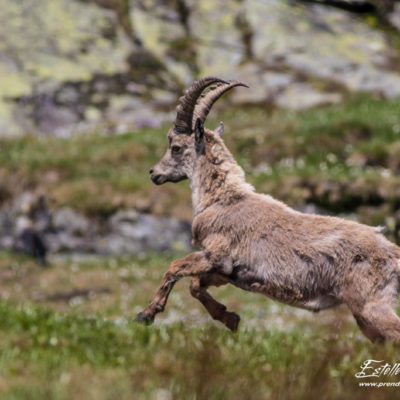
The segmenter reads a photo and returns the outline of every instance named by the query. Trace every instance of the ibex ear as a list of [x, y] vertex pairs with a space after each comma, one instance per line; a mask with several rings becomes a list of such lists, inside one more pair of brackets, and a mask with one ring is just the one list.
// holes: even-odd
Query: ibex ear
[[204, 154], [204, 148], [205, 150], [204, 141], [204, 127], [203, 123], [200, 118], [197, 118], [195, 125], [195, 144], [196, 152], [199, 154]]
[[224, 125], [222, 121], [221, 121], [215, 131], [221, 138], [224, 132]]

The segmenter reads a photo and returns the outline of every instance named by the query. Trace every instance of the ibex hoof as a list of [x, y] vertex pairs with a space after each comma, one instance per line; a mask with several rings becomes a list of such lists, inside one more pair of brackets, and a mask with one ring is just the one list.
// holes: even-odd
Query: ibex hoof
[[226, 312], [224, 318], [224, 323], [227, 327], [229, 329], [234, 332], [237, 331], [239, 324], [240, 320], [240, 316], [237, 314], [233, 312]]
[[153, 323], [154, 319], [154, 317], [149, 316], [142, 312], [140, 312], [136, 317], [134, 321], [137, 322], [143, 323], [147, 325], [149, 325]]

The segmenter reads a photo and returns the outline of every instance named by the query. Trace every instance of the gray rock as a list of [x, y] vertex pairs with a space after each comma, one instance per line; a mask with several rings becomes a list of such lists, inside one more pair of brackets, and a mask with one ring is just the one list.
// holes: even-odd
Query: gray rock
[[116, 126], [115, 131], [122, 133], [132, 130], [136, 130], [147, 126], [152, 127], [159, 127], [165, 119], [166, 117], [165, 113], [155, 110], [154, 106], [139, 99], [124, 95], [125, 96], [115, 96], [111, 98], [110, 105], [106, 112], [105, 116], [108, 121]]
[[333, 103], [337, 103], [341, 101], [342, 97], [339, 93], [325, 93], [316, 90], [306, 83], [294, 83], [285, 88], [285, 90], [275, 96], [275, 103], [280, 107], [293, 110], [298, 110], [305, 109], [325, 104]]
[[267, 88], [269, 95], [278, 93], [286, 88], [290, 84], [294, 81], [294, 77], [288, 73], [282, 73], [270, 71], [262, 75], [263, 82]]
[[52, 134], [56, 136], [68, 136], [69, 133], [77, 129], [77, 125], [79, 121], [79, 117], [71, 108], [63, 107], [58, 107], [51, 103], [42, 103], [40, 109], [36, 114], [37, 120], [37, 126], [40, 131], [45, 133]]
[[100, 241], [98, 248], [100, 252], [114, 254], [142, 252], [146, 250], [159, 251], [191, 249], [190, 240], [191, 236], [190, 225], [181, 221], [171, 218], [159, 217], [138, 213], [132, 210], [121, 211], [111, 217], [109, 224], [111, 233]]
[[19, 215], [21, 215], [29, 212], [37, 201], [37, 198], [34, 193], [26, 191], [27, 192], [24, 192], [14, 200], [12, 205], [11, 206], [9, 211], [12, 216]]
[[[100, 225], [98, 221], [94, 221], [70, 208], [65, 207], [52, 212], [52, 218], [42, 218], [42, 213], [35, 213], [36, 217], [32, 217], [27, 214], [32, 212], [35, 202], [34, 196], [29, 193], [24, 193], [13, 206], [0, 211], [0, 248], [12, 248], [16, 237], [25, 230], [31, 228], [40, 233], [45, 241], [50, 253], [110, 254], [114, 255], [129, 254], [140, 254], [150, 251], [164, 251], [191, 250], [191, 230], [189, 224], [173, 218], [160, 217], [139, 213], [134, 210], [121, 210]], [[43, 225], [43, 220], [47, 220], [47, 226]]]
[[14, 230], [14, 224], [11, 216], [8, 210], [3, 210], [1, 211], [0, 212], [0, 236], [5, 236], [12, 235]]
[[69, 234], [83, 236], [88, 234], [91, 224], [91, 222], [83, 215], [70, 208], [66, 207], [58, 210], [53, 213], [52, 226], [57, 230], [64, 231]]
[[394, 98], [400, 96], [400, 75], [390, 72], [381, 73], [382, 71], [374, 68], [370, 68], [364, 65], [360, 65], [353, 73], [344, 73], [341, 78], [348, 88], [354, 91], [374, 92], [379, 93], [388, 98]]
[[314, 204], [310, 203], [302, 206], [296, 207], [296, 210], [307, 214], [326, 215], [333, 215], [333, 214], [322, 208]]
[[254, 45], [257, 56], [264, 59], [267, 65], [278, 67], [289, 67], [294, 70], [313, 76], [336, 81], [354, 91], [360, 91], [379, 92], [388, 97], [398, 96], [400, 92], [400, 76], [397, 71], [388, 69], [393, 52], [385, 38], [384, 33], [370, 27], [359, 19], [344, 11], [322, 6], [305, 6], [291, 7], [277, 0], [261, 3], [254, 1], [249, 2], [248, 9], [253, 26], [258, 26], [255, 32]]
[[[76, 131], [123, 132], [136, 130], [146, 126], [157, 127], [173, 118], [178, 88], [183, 84], [190, 84], [196, 76], [215, 75], [230, 79], [239, 79], [249, 84], [251, 89], [235, 90], [229, 98], [236, 104], [275, 104], [280, 107], [299, 109], [339, 101], [339, 93], [325, 93], [309, 85], [314, 80], [335, 82], [346, 91], [379, 93], [388, 98], [400, 96], [399, 53], [391, 45], [384, 31], [374, 28], [348, 12], [320, 5], [303, 5], [279, 0], [235, 2], [217, 2], [209, 0], [198, 2], [191, 8], [190, 27], [194, 40], [193, 48], [184, 28], [176, 22], [179, 17], [168, 5], [160, 3], [158, 11], [166, 18], [158, 18], [145, 10], [135, 9], [135, 28], [143, 39], [145, 50], [129, 43], [119, 33], [111, 40], [104, 36], [104, 28], [112, 26], [118, 31], [110, 12], [87, 2], [64, 0], [22, 0], [17, 4], [11, 0], [4, 0], [0, 12], [0, 35], [6, 40], [0, 52], [0, 135], [14, 135], [35, 132], [66, 136]], [[244, 58], [246, 44], [237, 23], [239, 15], [251, 32], [251, 46], [254, 56], [251, 60]], [[395, 26], [400, 26], [400, 4], [389, 17]], [[183, 57], [179, 45], [185, 44], [187, 39], [189, 57]], [[31, 10], [22, 20], [19, 9]]]
[[113, 255], [136, 254], [140, 254], [146, 251], [143, 245], [139, 242], [132, 240], [130, 240], [123, 236], [116, 234], [109, 234], [99, 239], [96, 244], [96, 253], [104, 255]]
[[60, 231], [58, 232], [50, 232], [45, 235], [46, 245], [47, 243], [50, 253], [94, 253], [96, 250], [96, 246], [97, 236], [82, 236], [74, 235], [66, 231]]
[[394, 7], [394, 11], [389, 15], [389, 19], [392, 24], [400, 31], [400, 4], [398, 3], [396, 3]]
[[238, 66], [235, 76], [235, 78], [249, 85], [249, 89], [242, 89], [233, 91], [231, 95], [231, 99], [234, 104], [259, 104], [265, 102], [268, 96], [268, 89], [264, 83], [263, 76], [260, 72], [260, 67], [253, 63], [251, 64], [247, 64], [243, 66]]
[[161, 217], [140, 213], [134, 210], [120, 210], [105, 221], [93, 220], [67, 206], [57, 210], [48, 210], [45, 199], [41, 196], [36, 196], [30, 192], [26, 192], [17, 199], [11, 206], [0, 210], [0, 248], [12, 249], [16, 239], [28, 229], [36, 232], [44, 241], [50, 253], [68, 253], [112, 255], [131, 254], [140, 254], [150, 251], [174, 251], [191, 250], [191, 229], [190, 224], [173, 218]]

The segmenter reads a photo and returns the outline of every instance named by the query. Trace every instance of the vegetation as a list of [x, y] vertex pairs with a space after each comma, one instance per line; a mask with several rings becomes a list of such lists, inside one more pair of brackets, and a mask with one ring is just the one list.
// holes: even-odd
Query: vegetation
[[[363, 96], [356, 96], [342, 104], [299, 112], [293, 112], [255, 108], [230, 110], [220, 114], [226, 125], [226, 141], [234, 155], [245, 169], [249, 179], [259, 191], [267, 192], [297, 207], [312, 202], [333, 213], [357, 212], [365, 223], [393, 225], [400, 224], [400, 215], [396, 215], [400, 196], [400, 101], [375, 99]], [[2, 198], [11, 198], [25, 189], [34, 187], [52, 197], [58, 205], [68, 205], [90, 214], [107, 214], [121, 207], [131, 207], [158, 214], [170, 214], [191, 219], [190, 191], [187, 183], [157, 187], [152, 186], [146, 172], [162, 155], [167, 146], [166, 135], [168, 125], [158, 129], [146, 128], [134, 133], [104, 136], [95, 135], [77, 136], [69, 139], [32, 136], [0, 140], [0, 193]], [[217, 125], [217, 120], [207, 123], [211, 128]]]
[[[347, 310], [343, 308], [324, 312], [317, 315], [278, 304], [259, 296], [228, 287], [215, 289], [216, 296], [242, 315], [241, 329], [235, 335], [210, 319], [197, 301], [190, 297], [187, 280], [180, 282], [171, 296], [167, 311], [150, 327], [133, 322], [134, 313], [142, 308], [155, 289], [168, 257], [155, 255], [140, 259], [72, 259], [54, 258], [51, 268], [38, 270], [30, 260], [5, 253], [0, 253], [1, 294], [7, 293], [8, 300], [0, 303], [0, 320], [2, 332], [0, 343], [0, 398], [5, 399], [173, 399], [307, 399], [311, 398], [332, 399], [385, 399], [394, 398], [397, 388], [360, 388], [354, 375], [366, 359], [384, 360], [394, 364], [398, 353], [393, 345], [373, 345], [363, 338]], [[62, 302], [54, 294], [71, 292], [73, 288], [90, 288], [93, 294], [102, 284], [110, 291], [82, 297], [65, 297]]]
[[[153, 294], [169, 261], [180, 254], [150, 254], [143, 257], [123, 258], [101, 258], [94, 256], [51, 256], [49, 268], [39, 268], [31, 259], [2, 252], [0, 256], [0, 321], [2, 332], [0, 343], [0, 398], [5, 399], [173, 399], [261, 399], [345, 398], [394, 399], [397, 388], [360, 388], [354, 375], [364, 360], [370, 358], [395, 363], [399, 352], [390, 344], [380, 346], [371, 344], [362, 336], [349, 312], [344, 307], [315, 314], [277, 304], [261, 296], [226, 287], [210, 290], [230, 308], [242, 316], [240, 331], [234, 335], [210, 319], [199, 303], [190, 296], [187, 281], [180, 281], [171, 296], [166, 310], [150, 328], [137, 324], [132, 320]], [[270, 193], [296, 206], [312, 202], [334, 212], [356, 212], [363, 221], [374, 223], [396, 221], [399, 197], [400, 101], [355, 97], [344, 104], [295, 113], [254, 108], [220, 112], [226, 125], [225, 140], [257, 189]], [[120, 207], [133, 207], [150, 212], [191, 218], [190, 191], [187, 183], [155, 187], [148, 181], [147, 170], [164, 154], [167, 126], [157, 129], [146, 128], [138, 132], [106, 136], [94, 135], [78, 136], [67, 139], [30, 136], [0, 140], [0, 198], [9, 202], [25, 189], [33, 189], [51, 196], [57, 206], [68, 205], [95, 216], [107, 215]], [[208, 127], [217, 126], [217, 120], [210, 119]]]
[[[115, 135], [82, 134], [66, 138], [56, 137], [76, 128], [115, 131], [154, 122], [126, 118], [130, 110], [160, 110], [171, 101], [170, 93], [182, 93], [183, 83], [204, 75], [241, 76], [245, 82], [262, 82], [278, 72], [293, 85], [304, 86], [301, 97], [334, 93], [347, 99], [340, 104], [298, 112], [275, 109], [281, 91], [267, 84], [253, 97], [263, 105], [224, 109], [206, 124], [212, 129], [223, 119], [227, 144], [257, 190], [270, 194], [300, 209], [311, 203], [327, 213], [342, 214], [370, 224], [385, 224], [391, 237], [400, 242], [400, 101], [355, 94], [357, 90], [375, 91], [390, 96], [399, 92], [398, 76], [400, 35], [386, 18], [395, 1], [371, 0], [363, 21], [326, 11], [326, 15], [288, 2], [216, 2], [100, 0], [8, 0], [0, 8], [0, 132], [0, 155], [0, 204], [4, 213], [25, 190], [43, 193], [53, 207], [69, 206], [99, 220], [123, 208], [134, 208], [142, 212], [192, 219], [189, 183], [153, 186], [147, 172], [166, 150], [168, 125]], [[178, 283], [165, 310], [150, 327], [133, 322], [153, 294], [169, 262], [182, 254], [151, 254], [133, 257], [99, 257], [95, 255], [49, 255], [49, 266], [40, 268], [32, 259], [0, 250], [0, 400], [84, 399], [109, 400], [230, 399], [234, 400], [325, 399], [396, 399], [398, 388], [360, 388], [355, 374], [366, 359], [400, 362], [397, 349], [391, 344], [373, 345], [363, 337], [346, 307], [315, 314], [275, 303], [264, 297], [227, 286], [210, 290], [214, 296], [242, 316], [241, 326], [235, 335], [211, 319], [199, 302], [190, 296], [188, 279]], [[314, 1], [344, 7], [348, 2]], [[329, 79], [319, 75], [322, 64]], [[353, 71], [350, 85], [347, 71]], [[288, 56], [301, 56], [297, 62]], [[378, 85], [372, 84], [379, 73]]]

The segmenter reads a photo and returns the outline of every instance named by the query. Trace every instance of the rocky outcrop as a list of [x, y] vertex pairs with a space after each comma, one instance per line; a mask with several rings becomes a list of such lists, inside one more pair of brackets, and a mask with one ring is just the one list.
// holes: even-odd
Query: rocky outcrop
[[[183, 87], [198, 76], [210, 74], [240, 79], [250, 84], [252, 90], [234, 92], [232, 101], [240, 104], [255, 103], [297, 110], [339, 101], [350, 92], [364, 91], [386, 97], [400, 96], [399, 54], [387, 38], [390, 33], [382, 31], [347, 11], [312, 3], [280, 0], [228, 2], [203, 1], [184, 6], [186, 1], [176, 2], [180, 7], [168, 3], [134, 2], [129, 21], [105, 2], [69, 0], [4, 0], [0, 9], [0, 117], [0, 135], [12, 135], [32, 132], [65, 136], [72, 132], [98, 130], [106, 132], [121, 132], [159, 124], [172, 117], [164, 112], [172, 109]], [[388, 16], [394, 27], [399, 25], [400, 8], [396, 7]]]
[[93, 253], [103, 255], [138, 255], [148, 252], [155, 251], [159, 252], [186, 251], [191, 250], [191, 231], [190, 224], [173, 218], [157, 217], [137, 212], [133, 210], [121, 210], [107, 218], [100, 219], [96, 218], [90, 219], [84, 215], [70, 208], [64, 208], [52, 210], [48, 209], [42, 197], [38, 198], [30, 193], [25, 193], [10, 206], [3, 208], [0, 212], [0, 249], [5, 249], [25, 252], [35, 256], [36, 249], [32, 244], [31, 238], [34, 236], [43, 242], [46, 247], [46, 252], [53, 253]]

